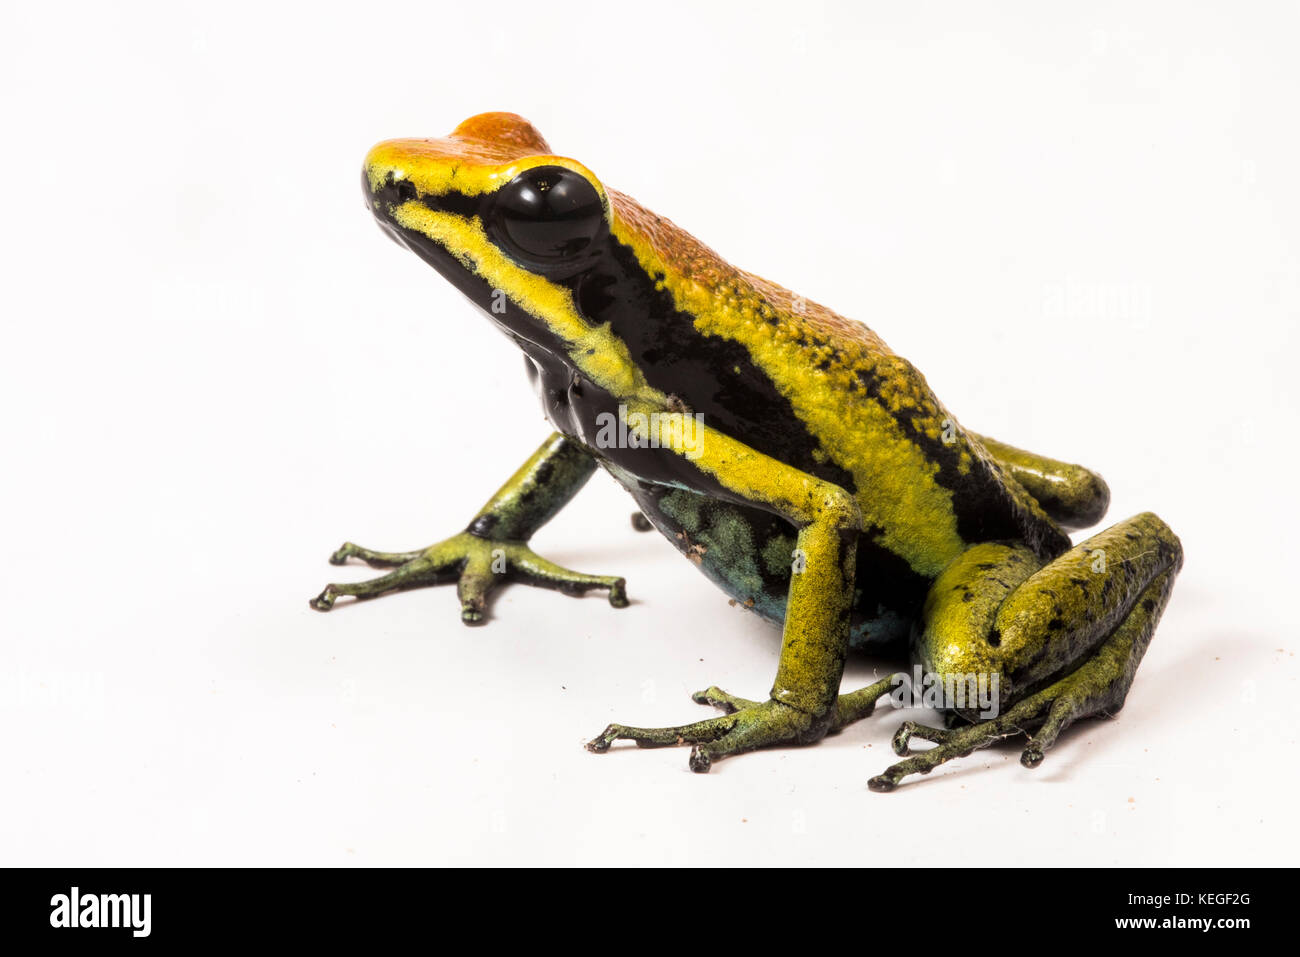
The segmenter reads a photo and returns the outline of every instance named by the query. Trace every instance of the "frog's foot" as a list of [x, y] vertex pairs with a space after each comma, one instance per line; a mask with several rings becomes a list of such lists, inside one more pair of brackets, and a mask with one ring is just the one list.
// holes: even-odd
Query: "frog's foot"
[[[972, 724], [934, 728], [907, 721], [898, 729], [891, 743], [896, 754], [907, 757], [868, 782], [872, 791], [892, 791], [904, 777], [915, 773], [926, 774], [941, 764], [1021, 733], [1030, 737], [1021, 755], [1021, 764], [1030, 769], [1038, 766], [1061, 733], [1078, 719], [1094, 716], [1109, 716], [1121, 710], [1142, 654], [1169, 590], [1171, 575], [1167, 572], [1154, 580], [1139, 602], [1105, 642], [1074, 671], [1018, 703], [998, 717]], [[911, 751], [910, 742], [915, 739], [936, 743], [936, 747], [917, 753]]]
[[[962, 691], [945, 709], [962, 717], [942, 730], [905, 722], [893, 739], [895, 752], [907, 757], [868, 783], [874, 791], [892, 791], [906, 775], [929, 772], [941, 764], [1020, 733], [1031, 736], [1020, 758], [1024, 767], [1036, 767], [1064, 729], [1083, 717], [1112, 715], [1121, 709], [1182, 563], [1182, 548], [1175, 535], [1157, 516], [1145, 512], [1104, 531], [1041, 567], [1027, 548], [993, 544], [973, 546], [938, 577], [926, 601], [927, 617], [914, 645], [914, 655], [931, 673], [954, 679], [953, 688], [971, 680], [997, 679], [990, 696], [972, 690], [980, 707]], [[933, 742], [935, 747], [912, 755], [908, 744], [914, 739]]]
[[692, 771], [707, 772], [714, 761], [725, 756], [747, 752], [770, 745], [812, 743], [824, 735], [827, 729], [825, 721], [775, 700], [758, 702], [732, 696], [715, 687], [692, 696], [694, 700], [733, 710], [727, 715], [679, 726], [649, 729], [612, 724], [585, 746], [592, 752], [603, 753], [617, 740], [629, 740], [644, 748], [693, 745], [688, 762]]
[[[936, 767], [954, 758], [967, 756], [975, 751], [1017, 734], [1030, 734], [1030, 739], [1021, 756], [1021, 763], [1026, 767], [1036, 767], [1062, 731], [1078, 719], [1106, 712], [1081, 685], [1104, 679], [1105, 663], [1094, 660], [1065, 679], [1028, 698], [997, 718], [962, 727], [947, 729], [934, 728], [908, 721], [901, 725], [892, 740], [893, 751], [900, 756], [910, 756], [869, 781], [870, 790], [883, 792], [892, 791], [904, 777], [916, 773], [927, 774]], [[935, 743], [936, 747], [917, 753], [910, 750], [910, 742], [914, 739]]]
[[[837, 698], [836, 713], [829, 729], [830, 733], [836, 733], [848, 725], [872, 714], [878, 699], [888, 694], [898, 684], [892, 675], [859, 690], [841, 695]], [[691, 699], [699, 704], [710, 705], [730, 714], [758, 706], [762, 703], [729, 694], [716, 686], [711, 687], [693, 694]]]
[[641, 747], [658, 747], [690, 744], [694, 746], [688, 762], [692, 770], [706, 773], [715, 759], [775, 744], [808, 744], [872, 713], [876, 701], [895, 685], [891, 676], [865, 688], [839, 696], [835, 712], [828, 722], [773, 700], [757, 701], [733, 695], [715, 686], [692, 694], [693, 701], [726, 711], [724, 716], [675, 727], [648, 729], [612, 724], [598, 737], [587, 744], [588, 750], [603, 754], [615, 740], [631, 740]]
[[420, 551], [394, 553], [373, 551], [347, 542], [330, 557], [331, 564], [343, 565], [351, 558], [358, 558], [375, 568], [393, 568], [388, 574], [365, 582], [345, 584], [330, 583], [309, 605], [317, 611], [329, 611], [339, 596], [350, 596], [358, 600], [371, 599], [391, 592], [457, 581], [462, 617], [465, 624], [475, 624], [484, 620], [488, 594], [501, 582], [514, 581], [557, 590], [576, 597], [594, 589], [607, 589], [610, 604], [615, 607], [627, 607], [625, 581], [622, 577], [589, 575], [564, 568], [539, 556], [524, 543], [490, 540], [465, 532]]

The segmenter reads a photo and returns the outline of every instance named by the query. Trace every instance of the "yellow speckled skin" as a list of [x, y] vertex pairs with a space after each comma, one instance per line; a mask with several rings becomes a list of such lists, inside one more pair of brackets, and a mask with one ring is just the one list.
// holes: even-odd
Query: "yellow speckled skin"
[[[784, 625], [780, 666], [768, 701], [748, 701], [713, 688], [695, 697], [731, 712], [723, 717], [660, 730], [612, 725], [589, 746], [600, 752], [622, 737], [644, 745], [693, 744], [691, 767], [706, 771], [714, 759], [769, 744], [812, 741], [870, 712], [887, 683], [839, 696], [840, 675], [851, 638], [883, 641], [916, 623], [913, 657], [931, 671], [977, 670], [1002, 676], [1001, 702], [1029, 726], [1044, 726], [1025, 755], [1038, 754], [1068, 722], [1122, 701], [1182, 559], [1177, 540], [1154, 515], [1137, 516], [1071, 551], [1064, 527], [1086, 527], [1104, 512], [1109, 492], [1096, 474], [963, 431], [914, 366], [890, 350], [869, 328], [731, 265], [689, 234], [603, 183], [583, 163], [554, 153], [534, 127], [512, 113], [471, 117], [446, 138], [391, 140], [372, 148], [365, 163], [366, 196], [382, 225], [477, 302], [526, 354], [548, 415], [559, 431], [479, 514], [467, 535], [519, 546], [579, 488], [597, 460], [631, 491], [648, 518], [735, 598]], [[363, 597], [460, 573], [462, 593], [481, 600], [489, 586], [474, 542], [456, 538], [420, 553], [377, 553], [349, 545], [338, 554], [398, 567], [376, 585], [330, 586], [315, 605], [324, 611], [340, 593]], [[995, 738], [1003, 727], [994, 720], [872, 780], [878, 790]], [[622, 581], [554, 568], [543, 583], [578, 591]], [[609, 448], [595, 424], [611, 412], [639, 442]], [[943, 732], [910, 726], [895, 744], [929, 734], [937, 741]], [[525, 581], [541, 559], [518, 553]], [[796, 561], [784, 570], [779, 553], [792, 541]]]

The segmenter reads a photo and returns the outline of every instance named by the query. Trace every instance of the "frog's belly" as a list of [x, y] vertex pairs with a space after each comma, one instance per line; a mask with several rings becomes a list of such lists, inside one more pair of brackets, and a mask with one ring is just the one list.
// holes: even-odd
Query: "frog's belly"
[[[721, 501], [700, 493], [676, 487], [646, 483], [607, 462], [606, 469], [633, 495], [643, 513], [668, 539], [731, 598], [770, 621], [780, 624], [784, 619], [796, 538], [795, 528], [777, 516], [759, 509]], [[929, 582], [914, 573], [900, 560], [864, 537], [859, 549], [850, 638], [851, 647], [878, 651], [902, 649]]]
[[[608, 393], [578, 378], [544, 350], [532, 349], [527, 365], [549, 420], [560, 432], [588, 446], [611, 474], [631, 493], [648, 519], [731, 598], [777, 624], [784, 621], [796, 536], [795, 527], [770, 512], [717, 498], [690, 487], [709, 479], [683, 458], [654, 449], [609, 447], [600, 442], [601, 419], [618, 422], [618, 404]], [[850, 639], [852, 646], [877, 650], [904, 645], [931, 581], [913, 572], [905, 561], [878, 544], [875, 531], [868, 529], [859, 539]]]

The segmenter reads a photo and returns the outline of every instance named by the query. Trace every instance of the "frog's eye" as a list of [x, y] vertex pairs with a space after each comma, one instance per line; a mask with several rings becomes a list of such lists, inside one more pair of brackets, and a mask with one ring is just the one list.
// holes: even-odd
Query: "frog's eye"
[[522, 172], [496, 194], [489, 216], [492, 232], [517, 258], [543, 265], [556, 264], [582, 253], [599, 234], [604, 224], [603, 204], [596, 188], [581, 174], [559, 166], [538, 166]]

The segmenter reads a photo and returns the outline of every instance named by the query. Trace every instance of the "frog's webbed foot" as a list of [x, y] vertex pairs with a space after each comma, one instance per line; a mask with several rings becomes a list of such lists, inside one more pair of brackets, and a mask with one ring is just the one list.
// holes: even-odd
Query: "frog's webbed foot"
[[347, 542], [330, 557], [331, 564], [343, 565], [351, 558], [358, 558], [372, 567], [394, 569], [387, 574], [365, 582], [344, 584], [331, 583], [309, 604], [318, 611], [329, 611], [339, 596], [351, 596], [358, 600], [374, 598], [391, 592], [457, 581], [462, 621], [473, 625], [484, 620], [488, 595], [502, 582], [513, 581], [558, 590], [575, 597], [594, 589], [606, 589], [611, 606], [624, 607], [628, 604], [624, 579], [620, 577], [590, 575], [570, 570], [542, 558], [521, 542], [495, 541], [465, 532], [420, 551], [392, 553], [375, 551]]

